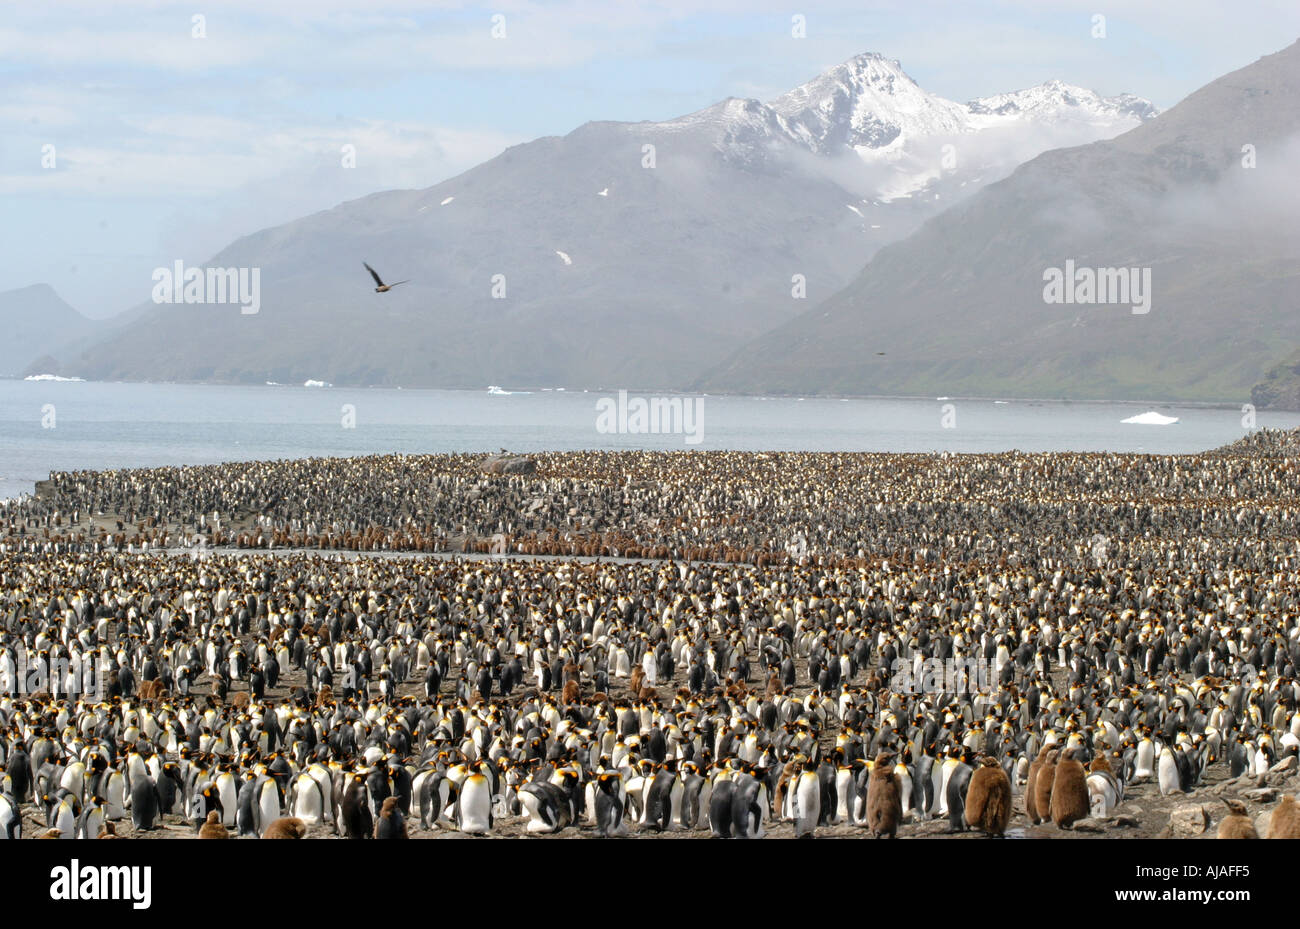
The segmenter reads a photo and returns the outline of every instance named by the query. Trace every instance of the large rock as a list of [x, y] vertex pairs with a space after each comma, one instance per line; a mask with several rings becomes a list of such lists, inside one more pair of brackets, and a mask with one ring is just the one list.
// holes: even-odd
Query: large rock
[[504, 454], [496, 454], [484, 459], [481, 466], [484, 471], [491, 474], [535, 474], [537, 470], [536, 461], [525, 456]]
[[1209, 825], [1210, 818], [1202, 805], [1192, 805], [1177, 808], [1172, 811], [1170, 818], [1169, 827], [1175, 837], [1187, 837], [1198, 836], [1204, 833]]
[[1295, 755], [1289, 755], [1269, 768], [1268, 774], [1281, 773], [1295, 773], [1300, 765], [1300, 759]]
[[1270, 803], [1278, 800], [1278, 792], [1277, 788], [1268, 787], [1264, 788], [1259, 788], [1242, 792], [1242, 796], [1249, 801], [1257, 803]]

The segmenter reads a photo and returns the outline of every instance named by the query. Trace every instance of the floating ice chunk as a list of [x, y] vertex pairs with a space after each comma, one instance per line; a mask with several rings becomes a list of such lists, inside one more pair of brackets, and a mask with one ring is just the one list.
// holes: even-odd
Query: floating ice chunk
[[1145, 413], [1139, 414], [1120, 421], [1124, 424], [1157, 425], [1169, 425], [1179, 422], [1179, 418], [1166, 416], [1155, 411], [1150, 411]]

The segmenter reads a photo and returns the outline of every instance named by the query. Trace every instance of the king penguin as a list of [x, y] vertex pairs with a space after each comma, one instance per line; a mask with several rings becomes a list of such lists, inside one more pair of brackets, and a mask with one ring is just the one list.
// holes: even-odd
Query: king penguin
[[1177, 761], [1170, 746], [1165, 745], [1159, 753], [1157, 765], [1157, 777], [1160, 795], [1164, 797], [1181, 790], [1181, 783]]
[[765, 834], [762, 823], [763, 812], [767, 805], [766, 789], [762, 781], [747, 772], [737, 776], [734, 780], [731, 810], [732, 818], [732, 832], [735, 837], [757, 839]]
[[459, 831], [469, 834], [482, 835], [490, 833], [493, 827], [492, 792], [491, 784], [483, 772], [485, 762], [479, 762], [462, 783], [456, 808], [456, 824]]
[[805, 762], [792, 792], [795, 803], [794, 817], [795, 823], [795, 834], [797, 838], [813, 837], [821, 815], [821, 786], [818, 776], [816, 763], [810, 759]]
[[[373, 828], [373, 819], [368, 800], [365, 777], [358, 773], [353, 773], [345, 787], [339, 813], [342, 834], [349, 839], [370, 839]], [[310, 822], [296, 812], [296, 816]]]
[[623, 819], [624, 803], [620, 793], [621, 787], [621, 778], [617, 772], [604, 772], [596, 776], [596, 787], [594, 801], [596, 826], [601, 837], [607, 837], [623, 834], [626, 830]]
[[157, 789], [153, 780], [148, 774], [140, 774], [133, 778], [131, 794], [131, 814], [133, 826], [139, 831], [150, 831], [154, 829], [158, 813]]

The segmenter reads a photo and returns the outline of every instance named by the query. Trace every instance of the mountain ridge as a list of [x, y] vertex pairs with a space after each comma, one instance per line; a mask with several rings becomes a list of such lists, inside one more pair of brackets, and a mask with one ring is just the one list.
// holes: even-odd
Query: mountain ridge
[[[1207, 84], [1158, 117], [1107, 141], [1044, 152], [999, 181], [923, 224], [912, 236], [881, 249], [854, 282], [823, 304], [742, 347], [728, 360], [695, 383], [698, 389], [783, 393], [903, 393], [925, 395], [1059, 396], [1099, 400], [1151, 395], [1169, 400], [1244, 402], [1264, 371], [1300, 344], [1295, 298], [1297, 232], [1293, 219], [1300, 195], [1285, 166], [1300, 152], [1300, 42]], [[1093, 267], [1149, 267], [1154, 282], [1155, 308], [1147, 315], [1132, 314], [1127, 307], [1061, 307], [1044, 303], [1044, 274], [1067, 259]]]
[[[263, 306], [255, 316], [221, 305], [137, 305], [137, 319], [61, 363], [87, 378], [252, 383], [319, 379], [338, 384], [469, 387], [492, 384], [681, 389], [739, 344], [779, 325], [848, 284], [874, 252], [1060, 138], [1100, 137], [1140, 117], [1099, 115], [1079, 104], [1069, 118], [988, 117], [924, 91], [870, 53], [839, 66], [862, 79], [846, 89], [824, 74], [790, 92], [802, 91], [798, 128], [769, 104], [733, 97], [672, 120], [634, 123], [599, 121], [508, 148], [491, 160], [428, 188], [381, 191], [236, 239], [207, 261], [206, 266], [260, 268]], [[864, 101], [883, 100], [873, 117], [880, 126], [895, 126], [888, 152], [817, 136], [813, 112], [831, 123], [866, 113]], [[962, 116], [958, 136], [919, 131], [905, 114], [902, 99]], [[361, 264], [364, 259], [390, 278], [412, 280], [391, 293], [375, 295]], [[959, 158], [950, 170], [941, 163], [952, 138]]]

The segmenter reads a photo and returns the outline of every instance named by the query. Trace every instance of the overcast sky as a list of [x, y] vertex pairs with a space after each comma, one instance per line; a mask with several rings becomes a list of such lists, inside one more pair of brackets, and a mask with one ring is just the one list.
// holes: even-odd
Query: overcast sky
[[[1059, 79], [1108, 94], [1131, 91], [1167, 108], [1204, 83], [1293, 43], [1300, 34], [1300, 4], [1292, 0], [1044, 0], [773, 3], [762, 0], [625, 3], [614, 0], [474, 4], [396, 0], [262, 0], [8, 3], [0, 0], [0, 246], [0, 291], [45, 281], [86, 315], [108, 316], [148, 299], [152, 269], [175, 260], [200, 264], [234, 238], [384, 188], [430, 186], [528, 139], [568, 132], [590, 119], [659, 120], [691, 112], [731, 95], [768, 100], [861, 51], [893, 56], [924, 89], [960, 101]], [[340, 149], [355, 145], [356, 168], [342, 169]], [[1094, 14], [1105, 15], [1105, 39], [1092, 37]], [[794, 16], [805, 19], [806, 38], [791, 36]], [[206, 37], [194, 37], [198, 13]]]

